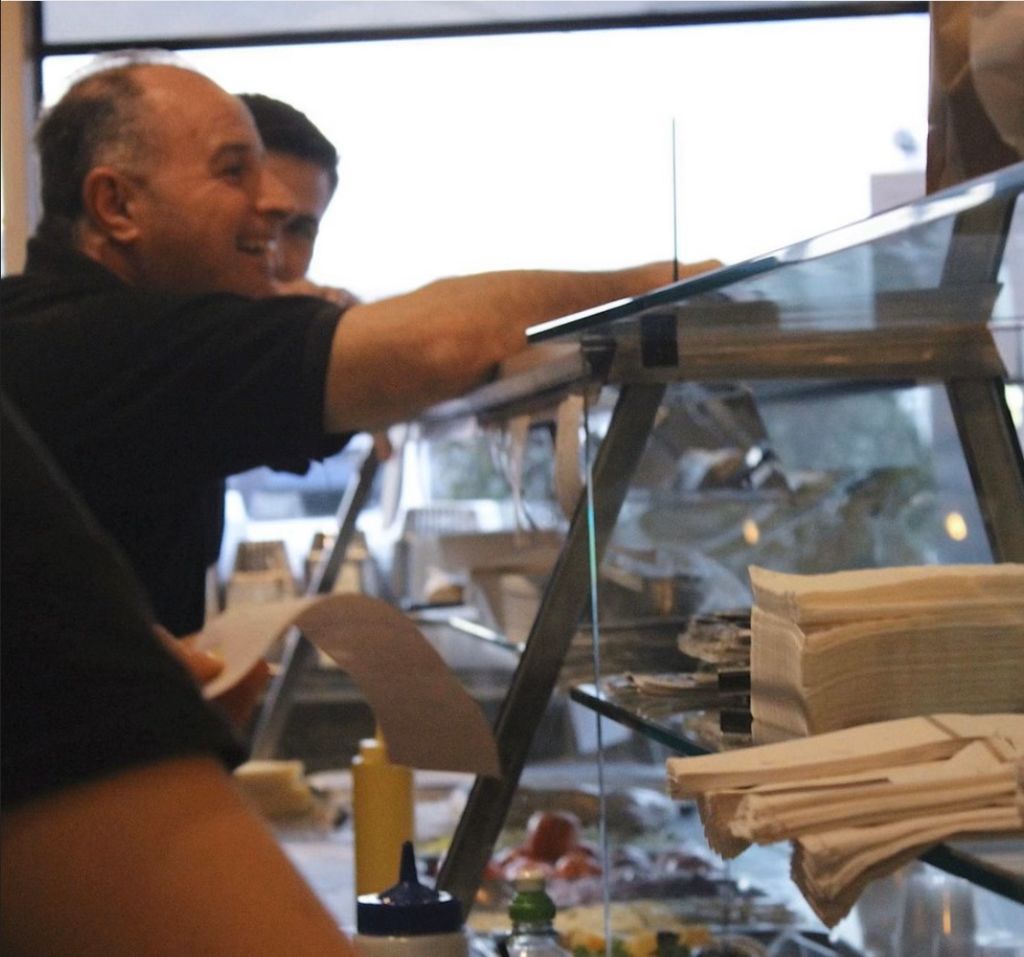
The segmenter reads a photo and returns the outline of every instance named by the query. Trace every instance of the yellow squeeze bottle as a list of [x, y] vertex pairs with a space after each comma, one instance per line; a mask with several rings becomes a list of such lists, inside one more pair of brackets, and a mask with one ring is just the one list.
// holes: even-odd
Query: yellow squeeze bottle
[[354, 852], [357, 895], [380, 893], [394, 884], [404, 842], [414, 840], [413, 772], [411, 768], [390, 763], [385, 742], [378, 726], [375, 738], [360, 740], [359, 754], [352, 761]]

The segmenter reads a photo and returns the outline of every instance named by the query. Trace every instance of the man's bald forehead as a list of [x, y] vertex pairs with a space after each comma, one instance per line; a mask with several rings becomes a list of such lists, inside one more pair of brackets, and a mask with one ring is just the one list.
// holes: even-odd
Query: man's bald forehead
[[130, 67], [142, 82], [149, 85], [192, 83], [202, 85], [223, 92], [222, 88], [207, 76], [195, 70], [182, 65], [162, 63], [139, 63]]
[[261, 155], [262, 146], [251, 115], [243, 102], [201, 73], [170, 65], [157, 64], [139, 67], [134, 75], [142, 94], [144, 105], [141, 118], [152, 141], [164, 142], [167, 134], [180, 130], [221, 130], [221, 135], [249, 143]]
[[[186, 90], [192, 95], [204, 95], [233, 102], [235, 98], [207, 76], [188, 68], [167, 64], [139, 64], [132, 68], [133, 74], [144, 94], [155, 98], [174, 97]], [[186, 100], [181, 106], [188, 105]]]

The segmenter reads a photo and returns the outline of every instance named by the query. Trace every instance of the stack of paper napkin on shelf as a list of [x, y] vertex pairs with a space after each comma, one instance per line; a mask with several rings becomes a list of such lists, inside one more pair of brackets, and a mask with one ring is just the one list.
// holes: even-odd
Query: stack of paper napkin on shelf
[[929, 566], [873, 569], [814, 575], [794, 575], [750, 567], [754, 601], [751, 628], [751, 705], [754, 740], [761, 743], [840, 729], [871, 722], [948, 710], [969, 713], [1024, 711], [1024, 564]]
[[829, 927], [847, 914], [868, 882], [891, 872], [939, 842], [958, 836], [1024, 834], [1024, 817], [1017, 774], [1024, 756], [1024, 714], [965, 715], [942, 714], [877, 723], [810, 737], [699, 757], [668, 759], [669, 792], [676, 798], [696, 798], [709, 845], [723, 857], [734, 857], [753, 843], [793, 842], [792, 875], [811, 907]]

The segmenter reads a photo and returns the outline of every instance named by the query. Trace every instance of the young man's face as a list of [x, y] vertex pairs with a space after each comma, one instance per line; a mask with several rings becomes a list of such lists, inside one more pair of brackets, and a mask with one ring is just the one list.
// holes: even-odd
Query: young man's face
[[146, 92], [148, 133], [154, 147], [140, 172], [131, 211], [139, 232], [131, 245], [132, 282], [178, 294], [229, 292], [256, 297], [273, 293], [278, 228], [294, 213], [288, 189], [263, 169], [263, 147], [245, 106], [204, 77], [171, 67], [146, 67], [139, 79]]
[[265, 168], [288, 192], [294, 212], [284, 222], [278, 235], [273, 277], [280, 282], [289, 282], [305, 277], [312, 258], [321, 220], [331, 199], [333, 190], [328, 172], [316, 163], [282, 152], [268, 150], [265, 160]]

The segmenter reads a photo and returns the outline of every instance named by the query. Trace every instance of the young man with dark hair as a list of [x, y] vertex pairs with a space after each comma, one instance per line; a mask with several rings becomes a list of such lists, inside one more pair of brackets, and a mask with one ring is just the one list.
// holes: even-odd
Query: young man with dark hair
[[331, 142], [305, 113], [284, 102], [262, 94], [243, 93], [239, 97], [249, 109], [266, 150], [264, 166], [290, 193], [295, 212], [281, 225], [277, 241], [275, 276], [283, 291], [321, 294], [344, 306], [357, 301], [348, 292], [313, 285], [306, 279], [323, 216], [338, 186], [338, 152]]

